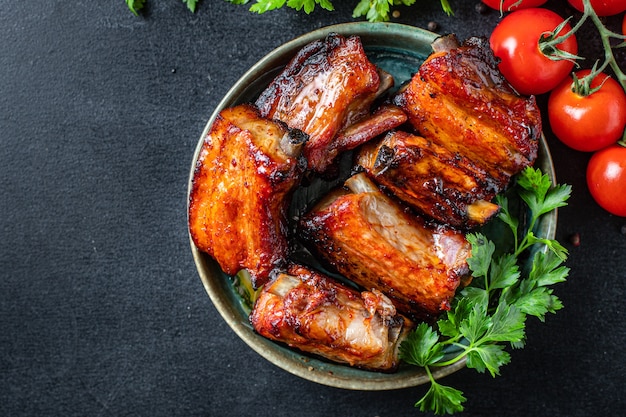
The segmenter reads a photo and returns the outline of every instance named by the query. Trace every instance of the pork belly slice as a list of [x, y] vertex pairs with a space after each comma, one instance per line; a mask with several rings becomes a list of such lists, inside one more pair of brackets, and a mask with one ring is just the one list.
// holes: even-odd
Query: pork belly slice
[[310, 211], [302, 216], [299, 223], [299, 234], [304, 244], [326, 264], [365, 289], [376, 288], [389, 297], [401, 312], [413, 318], [429, 320], [436, 318], [442, 311], [449, 309], [451, 300], [462, 279], [470, 274], [466, 259], [470, 256], [471, 248], [463, 233], [442, 225], [430, 225], [421, 218], [413, 215], [378, 189], [374, 183], [362, 172], [346, 180], [346, 189], [330, 193]]
[[398, 365], [398, 347], [407, 330], [402, 316], [397, 313], [395, 308], [389, 299], [377, 290], [360, 292], [327, 276], [303, 266], [294, 264], [263, 287], [249, 319], [255, 330], [264, 337], [281, 342], [305, 352], [315, 354], [334, 361], [365, 369], [384, 371], [394, 371]]
[[262, 118], [252, 105], [240, 105], [222, 111], [217, 117], [205, 139], [197, 162], [190, 192], [188, 217], [190, 234], [195, 245], [215, 259], [225, 273], [232, 275], [244, 268], [250, 272], [255, 288], [265, 283], [274, 269], [283, 265], [288, 254], [287, 228], [287, 212], [291, 194], [300, 181], [306, 163], [301, 157], [302, 147], [307, 137], [303, 132], [289, 128], [283, 123]]
[[461, 47], [451, 34], [433, 44], [434, 53], [430, 55], [410, 81], [393, 100], [408, 114], [410, 123], [420, 135], [446, 148], [452, 152], [461, 154], [481, 165], [493, 178], [505, 185], [511, 176], [533, 163], [537, 155], [538, 142], [542, 128], [540, 112], [534, 96], [528, 97], [518, 95], [498, 70], [496, 60], [485, 38], [470, 38]]
[[[301, 49], [283, 70], [261, 94], [256, 102], [262, 116], [280, 120], [292, 127], [305, 132], [311, 137], [305, 146], [304, 153], [310, 169], [318, 173], [324, 172], [342, 150], [334, 141], [337, 134], [363, 118], [369, 115], [374, 100], [393, 85], [393, 77], [377, 68], [366, 56], [360, 38], [356, 36], [345, 37], [332, 32], [325, 39], [312, 42]], [[362, 140], [371, 139], [363, 136]]]
[[499, 213], [499, 206], [490, 202], [496, 194], [498, 186], [486, 172], [468, 159], [452, 152], [428, 139], [406, 132], [392, 131], [379, 141], [366, 143], [359, 151], [355, 159], [357, 165], [364, 169], [370, 178], [404, 202], [425, 215], [439, 222], [461, 228], [468, 229], [485, 223]]

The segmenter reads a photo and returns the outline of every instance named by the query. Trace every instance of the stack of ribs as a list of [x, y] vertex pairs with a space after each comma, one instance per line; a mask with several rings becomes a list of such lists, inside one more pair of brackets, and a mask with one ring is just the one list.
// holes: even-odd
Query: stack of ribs
[[379, 185], [383, 186], [413, 208], [435, 220], [461, 228], [471, 228], [484, 224], [498, 212], [498, 207], [489, 202], [509, 184], [511, 177], [533, 163], [536, 158], [541, 129], [540, 113], [534, 97], [525, 97], [518, 95], [497, 69], [497, 63], [484, 38], [470, 38], [460, 47], [454, 35], [437, 39], [433, 45], [434, 53], [430, 55], [407, 85], [393, 98], [393, 102], [406, 112], [411, 128], [410, 132], [391, 132], [381, 141], [366, 145], [358, 157], [358, 163]]
[[[393, 371], [398, 365], [398, 347], [407, 331], [419, 320], [433, 321], [448, 308], [458, 288], [470, 279], [467, 259], [472, 251], [464, 233], [491, 220], [500, 210], [491, 200], [507, 187], [512, 177], [535, 161], [542, 122], [534, 98], [519, 96], [502, 77], [486, 41], [473, 37], [460, 46], [453, 35], [436, 40], [431, 54], [408, 83], [392, 94], [393, 78], [369, 61], [359, 37], [333, 34], [303, 47], [254, 102], [221, 110], [204, 140], [191, 185], [188, 215], [190, 234], [195, 245], [215, 259], [225, 273], [232, 276], [242, 269], [249, 271], [254, 289], [263, 287], [249, 316], [254, 329], [264, 337], [337, 362], [370, 370]], [[342, 154], [353, 158], [351, 174], [340, 180], [342, 184], [303, 209], [294, 225], [287, 216], [295, 189], [305, 188], [307, 174], [325, 179], [337, 174], [337, 161]], [[296, 245], [307, 250], [319, 263], [308, 266], [294, 256]]]

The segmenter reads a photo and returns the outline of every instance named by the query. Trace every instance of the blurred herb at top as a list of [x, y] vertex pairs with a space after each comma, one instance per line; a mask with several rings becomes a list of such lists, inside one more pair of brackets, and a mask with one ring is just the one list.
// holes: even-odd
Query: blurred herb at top
[[[131, 12], [138, 16], [140, 10], [142, 10], [145, 4], [146, 0], [125, 0], [127, 5]], [[200, 0], [181, 0], [187, 7], [191, 12], [195, 12], [197, 5]]]
[[[365, 17], [370, 22], [388, 21], [391, 6], [412, 6], [417, 0], [359, 0], [353, 11], [353, 18]], [[334, 8], [331, 0], [256, 0], [250, 7], [250, 12], [255, 12], [259, 14], [286, 6], [300, 11], [301, 10], [308, 14], [312, 12], [316, 6], [332, 12]], [[448, 0], [440, 0], [443, 10], [449, 15], [453, 13]], [[248, 4], [251, 0], [225, 0], [235, 4]]]
[[[309, 14], [314, 11], [317, 6], [328, 11], [334, 11], [333, 0], [225, 0], [231, 3], [239, 5], [244, 5], [252, 3], [249, 9], [252, 12], [260, 14], [273, 10], [285, 7], [291, 8]], [[368, 21], [373, 22], [388, 21], [390, 16], [390, 8], [394, 6], [411, 6], [418, 0], [358, 0], [353, 11], [353, 18], [365, 17]], [[146, 0], [126, 0], [128, 8], [136, 15], [144, 6]], [[443, 11], [449, 15], [454, 14], [448, 0], [440, 0]], [[182, 0], [192, 12], [195, 12], [196, 7], [199, 0]]]

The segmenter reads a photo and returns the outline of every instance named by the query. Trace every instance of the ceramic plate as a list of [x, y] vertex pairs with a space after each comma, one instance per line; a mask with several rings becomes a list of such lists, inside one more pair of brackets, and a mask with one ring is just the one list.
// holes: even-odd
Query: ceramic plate
[[[317, 39], [322, 39], [332, 32], [344, 35], [356, 35], [360, 36], [366, 52], [372, 62], [393, 75], [397, 86], [410, 78], [431, 51], [430, 44], [438, 35], [415, 27], [391, 23], [356, 22], [326, 27], [301, 36], [281, 46], [267, 55], [246, 72], [229, 91], [219, 104], [208, 121], [196, 148], [189, 178], [189, 188], [203, 141], [217, 115], [222, 109], [246, 102], [252, 102], [296, 53], [305, 45]], [[420, 368], [402, 364], [396, 373], [388, 374], [362, 370], [329, 362], [290, 349], [257, 335], [248, 322], [248, 311], [233, 285], [231, 277], [224, 274], [214, 260], [206, 254], [199, 251], [191, 241], [192, 252], [201, 279], [210, 298], [223, 318], [243, 341], [263, 357], [286, 371], [311, 381], [334, 387], [359, 390], [389, 390], [419, 385], [430, 381], [424, 371]], [[555, 179], [551, 158], [544, 138], [542, 137], [535, 166]], [[555, 212], [543, 217], [536, 233], [543, 237], [554, 238], [557, 217]], [[460, 361], [452, 365], [434, 369], [434, 377], [440, 378], [465, 367], [465, 361]]]

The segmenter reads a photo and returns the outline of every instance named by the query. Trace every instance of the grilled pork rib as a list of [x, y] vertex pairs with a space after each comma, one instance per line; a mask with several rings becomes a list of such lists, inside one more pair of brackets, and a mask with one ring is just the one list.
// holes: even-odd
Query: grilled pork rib
[[224, 272], [233, 275], [243, 268], [249, 269], [255, 288], [262, 285], [268, 280], [271, 271], [284, 263], [288, 252], [287, 231], [287, 213], [290, 195], [299, 182], [306, 163], [299, 157], [307, 135], [297, 130], [290, 129], [284, 123], [261, 118], [254, 106], [240, 105], [221, 111], [204, 140], [193, 178], [189, 204], [189, 229], [194, 243], [201, 250], [206, 252], [216, 260]]
[[356, 157], [356, 162], [375, 182], [384, 187], [398, 198], [429, 217], [443, 223], [462, 228], [472, 227], [485, 223], [499, 212], [499, 207], [491, 202], [498, 189], [488, 174], [482, 169], [466, 158], [449, 151], [445, 148], [417, 135], [399, 131], [388, 132], [382, 140], [365, 144], [359, 151]]
[[391, 371], [398, 366], [398, 347], [405, 329], [403, 325], [404, 321], [388, 298], [376, 290], [360, 292], [326, 276], [299, 265], [293, 265], [285, 272], [279, 273], [277, 277], [264, 286], [256, 302], [250, 317], [253, 328], [264, 337], [287, 344], [300, 350], [318, 355], [334, 361], [372, 370]]
[[408, 213], [394, 201], [381, 192], [363, 172], [347, 179], [346, 184], [350, 191], [340, 190], [327, 196], [301, 218], [299, 234], [304, 242], [314, 253], [344, 276], [366, 289], [376, 288], [389, 297], [400, 311], [414, 318], [431, 319], [447, 309], [461, 280], [470, 272], [466, 261], [472, 249], [462, 233], [444, 226], [430, 226], [422, 219]]
[[[292, 127], [305, 132], [311, 137], [305, 146], [304, 152], [309, 168], [318, 173], [324, 172], [340, 153], [345, 150], [344, 143], [336, 143], [335, 138], [340, 132], [369, 115], [373, 101], [393, 85], [393, 78], [379, 69], [371, 63], [365, 54], [360, 38], [356, 36], [345, 37], [332, 32], [323, 40], [315, 41], [303, 47], [284, 69], [260, 95], [256, 102], [262, 116], [280, 120]], [[360, 136], [361, 141], [369, 140], [371, 136]], [[350, 142], [350, 146], [355, 147], [358, 143]]]
[[537, 155], [538, 141], [541, 134], [541, 116], [534, 97], [524, 97], [517, 94], [497, 69], [497, 63], [486, 40], [482, 38], [470, 38], [461, 47], [452, 35], [433, 44], [434, 53], [430, 55], [410, 81], [393, 101], [408, 114], [410, 123], [420, 135], [446, 148], [450, 151], [464, 156], [481, 166], [504, 188], [512, 176], [533, 163]]

